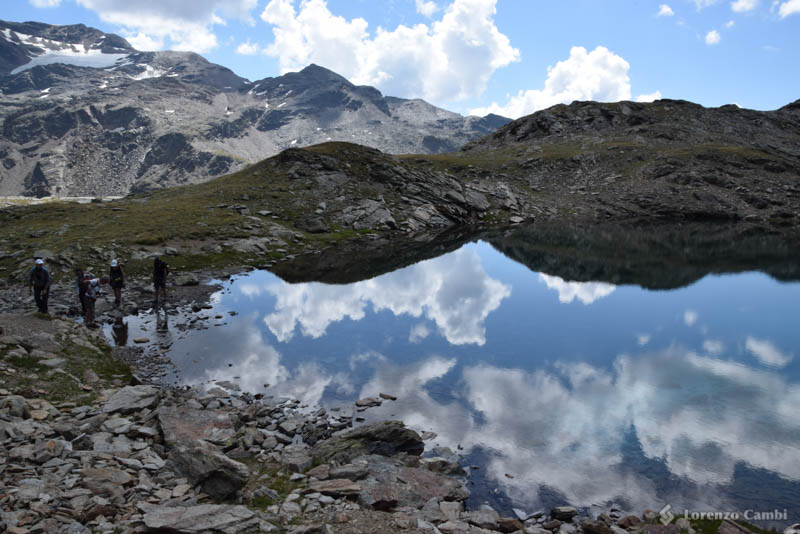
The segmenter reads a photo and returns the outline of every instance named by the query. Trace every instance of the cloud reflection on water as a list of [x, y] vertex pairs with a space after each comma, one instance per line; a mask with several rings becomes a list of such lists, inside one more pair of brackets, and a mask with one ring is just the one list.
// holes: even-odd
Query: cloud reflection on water
[[[355, 321], [363, 319], [368, 304], [376, 311], [389, 310], [396, 315], [406, 314], [415, 317], [424, 317], [434, 322], [442, 335], [453, 345], [470, 344], [482, 345], [486, 342], [484, 321], [511, 293], [511, 287], [489, 277], [482, 266], [480, 258], [474, 249], [464, 248], [456, 252], [369, 280], [347, 285], [331, 285], [312, 283], [290, 285], [278, 282], [267, 285], [264, 290], [277, 298], [275, 310], [264, 318], [265, 323], [279, 341], [286, 342], [292, 339], [298, 324], [303, 335], [318, 338], [325, 334], [329, 324], [348, 318]], [[254, 294], [256, 290], [249, 288], [247, 293]]]
[[[290, 370], [281, 362], [282, 354], [264, 340], [260, 330], [255, 324], [256, 317], [253, 316], [239, 324], [236, 329], [227, 336], [226, 347], [228, 358], [223, 362], [217, 362], [219, 366], [215, 368], [206, 368], [201, 376], [193, 378], [187, 373], [186, 379], [195, 383], [228, 380], [237, 377], [234, 381], [245, 391], [256, 393], [261, 392], [295, 398], [306, 404], [320, 404], [324, 393], [329, 388], [345, 394], [353, 393], [353, 387], [344, 373], [332, 373], [322, 368], [319, 364], [312, 362], [301, 363], [294, 370]], [[264, 388], [265, 383], [270, 386], [269, 391]]]
[[601, 282], [586, 282], [566, 281], [560, 277], [539, 273], [539, 277], [546, 285], [550, 289], [556, 290], [559, 296], [559, 301], [563, 303], [572, 303], [576, 298], [585, 305], [591, 304], [597, 300], [608, 296], [615, 291], [616, 286], [612, 284]]
[[[537, 504], [537, 488], [548, 486], [575, 504], [604, 503], [622, 499], [634, 508], [653, 506], [666, 498], [695, 505], [728, 506], [723, 488], [730, 485], [740, 464], [779, 474], [786, 479], [800, 482], [800, 388], [772, 370], [764, 370], [675, 347], [659, 351], [618, 356], [607, 369], [587, 363], [555, 363], [552, 367], [535, 370], [504, 368], [486, 363], [459, 366], [457, 358], [434, 355], [403, 366], [375, 351], [353, 354], [346, 363], [332, 369], [315, 362], [303, 362], [289, 370], [277, 349], [267, 344], [259, 330], [258, 314], [252, 314], [230, 335], [229, 358], [214, 369], [206, 369], [199, 378], [206, 380], [227, 380], [236, 375], [244, 391], [263, 391], [263, 383], [271, 384], [269, 394], [293, 396], [308, 404], [318, 404], [330, 398], [373, 396], [382, 391], [398, 396], [397, 403], [385, 403], [374, 415], [398, 417], [416, 429], [437, 431], [439, 443], [454, 448], [461, 444], [466, 455], [478, 447], [490, 451], [486, 474], [519, 502]], [[662, 480], [655, 480], [626, 455], [631, 435], [637, 440], [638, 462], [655, 462], [682, 481], [674, 494], [663, 496]]]
[[430, 384], [453, 370], [450, 360], [434, 357], [403, 369], [388, 363], [377, 367], [375, 376], [361, 388], [361, 395], [374, 395], [378, 390], [399, 393], [402, 401], [391, 412], [419, 429], [435, 429], [442, 445], [464, 447], [466, 453], [476, 446], [491, 450], [488, 474], [520, 502], [537, 502], [536, 489], [543, 485], [556, 490], [571, 502], [579, 504], [611, 502], [621, 498], [638, 508], [652, 506], [664, 499], [660, 485], [643, 474], [624, 454], [633, 429], [643, 461], [662, 463], [671, 475], [681, 477], [681, 490], [669, 497], [694, 505], [718, 506], [725, 503], [723, 487], [732, 483], [737, 464], [763, 469], [800, 482], [800, 411], [800, 388], [775, 374], [672, 347], [664, 351], [618, 357], [609, 371], [584, 363], [555, 365], [553, 370], [530, 371], [502, 368], [483, 363], [464, 368], [460, 377], [449, 377], [463, 384], [456, 394], [459, 401], [440, 402], [429, 393]]

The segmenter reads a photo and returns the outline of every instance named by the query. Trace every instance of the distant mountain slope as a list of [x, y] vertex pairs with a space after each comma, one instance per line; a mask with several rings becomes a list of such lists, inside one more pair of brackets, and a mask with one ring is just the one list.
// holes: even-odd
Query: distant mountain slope
[[0, 22], [0, 195], [59, 196], [120, 194], [206, 180], [236, 170], [288, 148], [338, 140], [358, 143], [392, 153], [438, 153], [455, 150], [509, 122], [500, 116], [466, 117], [440, 109], [423, 101], [386, 97], [373, 87], [357, 86], [328, 70], [313, 64], [297, 73], [250, 82], [196, 54], [181, 52], [138, 52], [123, 38], [81, 25], [55, 26], [33, 22]]

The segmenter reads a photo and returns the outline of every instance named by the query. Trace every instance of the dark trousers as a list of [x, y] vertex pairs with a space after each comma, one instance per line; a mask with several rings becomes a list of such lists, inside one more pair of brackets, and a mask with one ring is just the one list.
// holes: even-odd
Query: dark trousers
[[49, 288], [34, 287], [33, 291], [36, 304], [39, 312], [44, 313], [48, 313], [48, 308]]

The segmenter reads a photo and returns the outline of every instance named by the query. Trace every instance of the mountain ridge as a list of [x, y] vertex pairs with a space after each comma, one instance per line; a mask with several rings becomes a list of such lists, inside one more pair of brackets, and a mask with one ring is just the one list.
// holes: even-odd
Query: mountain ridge
[[0, 21], [0, 124], [0, 195], [52, 196], [119, 195], [202, 181], [236, 171], [288, 148], [330, 141], [354, 142], [392, 153], [436, 153], [451, 151], [509, 121], [498, 116], [464, 117], [420, 101], [386, 96], [371, 86], [358, 86], [326, 68], [313, 64], [298, 72], [251, 82], [193, 52], [137, 52], [123, 38], [81, 25], [54, 26], [33, 22], [17, 23]]

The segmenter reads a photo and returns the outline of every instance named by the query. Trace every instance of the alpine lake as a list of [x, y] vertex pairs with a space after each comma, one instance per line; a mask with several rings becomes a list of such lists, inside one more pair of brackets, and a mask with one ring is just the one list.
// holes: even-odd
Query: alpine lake
[[722, 226], [711, 229], [690, 227], [665, 231], [644, 227], [634, 231], [530, 228], [498, 235], [453, 239], [435, 252], [409, 253], [395, 263], [361, 254], [345, 254], [349, 274], [341, 281], [331, 267], [287, 266], [313, 281], [290, 283], [268, 271], [256, 270], [226, 279], [199, 320], [190, 312], [173, 313], [157, 332], [153, 312], [128, 317], [129, 339], [145, 335], [165, 348], [176, 369], [164, 382], [210, 387], [226, 380], [245, 391], [299, 399], [304, 405], [351, 410], [355, 400], [385, 393], [398, 399], [355, 414], [365, 422], [397, 418], [428, 437], [426, 452], [445, 446], [460, 454], [469, 477], [470, 506], [487, 502], [499, 510], [523, 509], [531, 512], [562, 504], [639, 511], [667, 506], [678, 516], [686, 510], [758, 514], [787, 511], [780, 525], [800, 521], [800, 312], [800, 258], [797, 247], [778, 237]]

